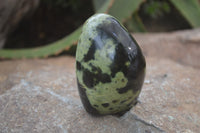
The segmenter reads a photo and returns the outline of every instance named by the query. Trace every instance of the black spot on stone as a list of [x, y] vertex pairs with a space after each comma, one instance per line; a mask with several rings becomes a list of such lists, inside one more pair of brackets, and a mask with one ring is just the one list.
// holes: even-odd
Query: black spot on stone
[[108, 74], [102, 73], [101, 69], [98, 67], [96, 67], [91, 64], [89, 65], [92, 67], [92, 71], [90, 71], [87, 69], [83, 69], [83, 81], [88, 88], [92, 88], [100, 82], [105, 83], [111, 82], [111, 78]]
[[103, 103], [102, 106], [104, 107], [108, 107], [109, 105], [109, 103]]
[[95, 104], [94, 106], [97, 107], [99, 106]]
[[127, 66], [124, 64], [128, 61], [128, 57], [126, 52], [122, 45], [122, 44], [119, 43], [119, 45], [118, 43], [115, 50], [117, 54], [116, 54], [112, 63], [110, 66], [111, 70], [111, 76], [114, 77], [116, 73], [121, 71], [122, 73], [123, 71], [124, 75], [126, 75], [128, 70]]
[[109, 75], [107, 74], [102, 74], [100, 79], [102, 80], [99, 80], [103, 83], [106, 83], [111, 82], [111, 79]]
[[111, 82], [110, 76], [108, 74], [96, 73], [90, 72], [89, 70], [85, 69], [83, 72], [83, 81], [88, 88], [92, 88], [98, 84], [99, 82], [106, 83]]
[[89, 49], [86, 55], [85, 55], [83, 60], [86, 62], [88, 62], [90, 60], [94, 59], [94, 55], [96, 50], [95, 45], [92, 44]]
[[132, 80], [130, 80], [125, 87], [121, 88], [118, 88], [116, 89], [120, 95], [121, 94], [125, 93], [129, 90], [132, 90], [133, 92], [133, 93], [138, 91], [140, 88], [139, 87], [141, 86], [138, 86], [138, 83]]
[[95, 71], [99, 73], [102, 73], [101, 69], [98, 67], [96, 67], [90, 63], [91, 64], [89, 64], [92, 69], [93, 72], [95, 72]]
[[77, 61], [76, 62], [76, 68], [77, 70], [81, 70], [81, 63]]
[[112, 103], [114, 103], [118, 102], [118, 100], [113, 100]]
[[98, 67], [96, 67], [92, 66], [92, 71], [94, 72], [98, 72], [95, 74], [94, 75], [99, 81], [100, 82], [104, 83], [111, 82], [111, 79], [109, 75], [104, 73], [102, 73], [101, 69]]
[[125, 80], [123, 79], [121, 79], [121, 82], [125, 82]]
[[83, 81], [85, 85], [89, 88], [93, 88], [95, 85], [94, 81], [94, 77], [93, 73], [92, 73], [86, 69], [83, 71]]
[[128, 100], [124, 100], [119, 103], [122, 104]]
[[98, 111], [94, 108], [92, 107], [89, 101], [85, 91], [85, 87], [84, 89], [83, 87], [78, 81], [77, 79], [77, 83], [80, 97], [84, 107], [85, 108], [87, 112], [91, 113], [92, 115], [96, 115], [96, 116], [100, 115]]
[[116, 89], [119, 94], [122, 94], [127, 92], [130, 88], [126, 86], [127, 87], [122, 88], [118, 88]]
[[109, 110], [113, 110], [113, 108], [109, 108]]

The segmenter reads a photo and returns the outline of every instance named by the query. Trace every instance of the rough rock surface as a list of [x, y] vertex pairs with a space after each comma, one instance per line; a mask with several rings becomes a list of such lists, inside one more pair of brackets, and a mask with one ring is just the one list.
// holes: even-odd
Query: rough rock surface
[[75, 59], [71, 57], [60, 57], [60, 58], [37, 60], [29, 60], [7, 61], [1, 62], [0, 69], [0, 82], [1, 87], [0, 106], [1, 113], [0, 118], [0, 131], [5, 132], [73, 132], [75, 133], [82, 132], [86, 133], [90, 131], [95, 132], [120, 132], [118, 133], [127, 132], [150, 132], [148, 131], [160, 132], [160, 130], [150, 124], [137, 120], [135, 116], [129, 113], [123, 117], [119, 118], [113, 116], [99, 117], [93, 117], [86, 113], [80, 101], [76, 85], [75, 68]]
[[137, 106], [131, 110], [131, 112], [147, 122], [152, 124], [166, 131], [176, 132], [185, 132], [189, 131], [194, 132], [200, 132], [200, 84], [199, 79], [200, 75], [200, 71], [187, 66], [183, 66], [174, 62], [170, 60], [163, 60], [156, 58], [147, 58], [147, 74], [146, 78], [140, 98], [141, 103], [137, 104]]
[[[156, 132], [183, 132], [198, 133], [200, 129], [200, 84], [199, 80], [200, 70], [198, 58], [200, 53], [196, 51], [186, 49], [194, 49], [199, 49], [200, 46], [198, 41], [180, 41], [182, 37], [183, 33], [193, 32], [195, 31], [180, 32], [155, 34], [138, 34], [134, 35], [141, 46], [146, 56], [147, 66], [147, 70], [145, 82], [140, 96], [138, 104], [122, 117], [111, 116], [99, 117], [92, 117], [84, 110], [79, 97], [77, 89], [75, 73], [75, 58], [66, 56], [53, 58], [43, 59], [15, 60], [0, 61], [0, 132], [6, 132], [63, 132], [73, 133], [80, 132], [109, 132], [117, 133], [128, 132], [145, 133]], [[190, 60], [186, 58], [182, 52], [191, 56]], [[178, 54], [172, 54], [175, 48]]]
[[150, 57], [164, 58], [168, 58], [174, 60], [174, 61], [183, 65], [188, 65], [196, 68], [200, 68], [200, 60], [199, 62], [200, 56], [200, 27], [199, 29], [191, 30], [179, 31], [168, 33], [159, 33], [141, 34], [137, 34], [133, 35], [141, 46], [144, 52], [145, 56]]

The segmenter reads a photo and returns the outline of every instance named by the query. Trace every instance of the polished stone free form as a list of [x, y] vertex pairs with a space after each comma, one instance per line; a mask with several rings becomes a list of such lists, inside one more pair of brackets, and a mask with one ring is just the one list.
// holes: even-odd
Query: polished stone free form
[[141, 91], [141, 90], [145, 75], [145, 69], [146, 65], [144, 56], [143, 56], [142, 52], [137, 43], [124, 27], [113, 17], [109, 15], [103, 14], [96, 14], [88, 19], [85, 23], [82, 30], [79, 40], [76, 53], [76, 69], [77, 81], [79, 92], [80, 97], [86, 111], [93, 115], [122, 114], [129, 110], [137, 103], [137, 99]]

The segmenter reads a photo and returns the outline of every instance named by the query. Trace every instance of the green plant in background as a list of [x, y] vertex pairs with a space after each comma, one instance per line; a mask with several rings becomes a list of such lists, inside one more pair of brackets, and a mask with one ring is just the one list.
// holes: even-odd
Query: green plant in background
[[195, 28], [200, 27], [200, 4], [199, 0], [170, 0], [172, 3], [180, 12], [190, 24], [193, 28]]
[[170, 11], [170, 7], [169, 3], [168, 3], [165, 1], [160, 1], [150, 0], [145, 4], [144, 9], [144, 11], [145, 13], [153, 18], [156, 18], [162, 16], [166, 13], [169, 13]]
[[[94, 8], [96, 13], [107, 13], [115, 17], [120, 21], [126, 25], [130, 31], [139, 32], [145, 32], [146, 30], [140, 17], [138, 13], [141, 5], [145, 3], [145, 9], [144, 7], [146, 14], [147, 14], [153, 18], [158, 17], [165, 14], [166, 13], [170, 12], [170, 9], [169, 2], [174, 5], [174, 6], [184, 17], [190, 24], [193, 28], [200, 27], [200, 4], [198, 0], [170, 0], [166, 1], [152, 0], [126, 0], [126, 2], [123, 0], [93, 0]], [[56, 55], [66, 50], [68, 50], [77, 43], [78, 38], [81, 32], [81, 28], [82, 26], [79, 27], [79, 28], [69, 35], [60, 40], [57, 41], [46, 46], [35, 48], [24, 49], [14, 50], [4, 49], [0, 50], [0, 58], [14, 59], [19, 58], [40, 58], [47, 57], [52, 55]], [[75, 9], [79, 7], [78, 5], [75, 5], [80, 2], [77, 0], [56, 0], [58, 1], [50, 0], [44, 0], [49, 4], [51, 4], [56, 3], [54, 4], [61, 6], [61, 4], [63, 8], [69, 6]]]

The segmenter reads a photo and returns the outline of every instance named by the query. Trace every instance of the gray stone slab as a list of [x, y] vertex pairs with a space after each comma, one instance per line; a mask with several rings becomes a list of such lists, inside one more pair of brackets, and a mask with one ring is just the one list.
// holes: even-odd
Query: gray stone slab
[[170, 33], [148, 34], [134, 34], [135, 38], [139, 42], [146, 57], [147, 64], [146, 77], [141, 94], [139, 98], [140, 102], [122, 117], [111, 116], [97, 117], [90, 116], [84, 109], [79, 98], [76, 82], [75, 69], [75, 61], [74, 57], [69, 57], [65, 56], [61, 57], [42, 59], [5, 60], [0, 62], [0, 131], [4, 133], [9, 132], [59, 132], [57, 133], [98, 132], [129, 133], [172, 132], [198, 133], [200, 130], [200, 68], [200, 64], [199, 60], [200, 56], [199, 29], [192, 31], [183, 31]]
[[75, 69], [75, 58], [65, 57], [50, 59], [7, 61], [0, 62], [0, 71], [1, 83], [5, 82], [12, 85], [4, 86], [3, 91], [0, 96], [0, 131], [3, 132], [51, 132], [75, 132], [73, 133], [81, 132], [85, 133], [94, 132], [102, 133], [107, 132], [119, 133], [126, 132], [132, 133], [133, 132], [162, 132], [162, 130], [142, 120], [132, 113], [128, 113], [121, 117], [112, 116], [98, 117], [94, 117], [88, 114], [84, 109], [79, 98], [76, 84]]

